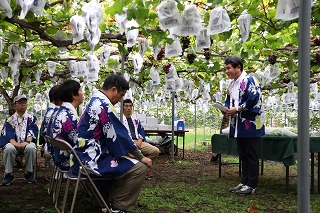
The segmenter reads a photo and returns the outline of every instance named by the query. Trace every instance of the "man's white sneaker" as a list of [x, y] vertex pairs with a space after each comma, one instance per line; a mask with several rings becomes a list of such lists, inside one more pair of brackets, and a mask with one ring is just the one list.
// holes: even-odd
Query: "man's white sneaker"
[[236, 191], [235, 192], [235, 193], [244, 195], [249, 194], [254, 194], [256, 190], [256, 189], [253, 188], [246, 185], [245, 184], [242, 188]]

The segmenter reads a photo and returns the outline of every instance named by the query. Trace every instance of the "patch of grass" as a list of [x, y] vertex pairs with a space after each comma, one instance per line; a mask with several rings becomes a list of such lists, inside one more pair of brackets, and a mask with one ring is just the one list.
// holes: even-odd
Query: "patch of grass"
[[[285, 194], [285, 168], [282, 163], [269, 162], [265, 162], [264, 175], [260, 175], [259, 180], [259, 186], [256, 194], [245, 196], [237, 195], [229, 192], [228, 188], [232, 187], [238, 184], [240, 180], [238, 173], [238, 165], [223, 165], [222, 178], [218, 177], [216, 168], [212, 165], [212, 170], [206, 170], [199, 172], [199, 176], [194, 176], [195, 168], [201, 168], [201, 162], [178, 161], [170, 165], [176, 168], [175, 173], [182, 175], [179, 180], [172, 178], [168, 174], [167, 181], [147, 182], [140, 193], [139, 200], [139, 205], [134, 212], [145, 213], [172, 212], [176, 213], [189, 212], [194, 213], [203, 212], [226, 213], [242, 213], [247, 212], [248, 208], [253, 205], [257, 206], [259, 213], [297, 213], [297, 188], [296, 190], [297, 181], [296, 174], [297, 166], [290, 166], [290, 172], [291, 177], [289, 184], [289, 193]], [[315, 213], [320, 212], [320, 200], [318, 194], [311, 194], [311, 212]], [[227, 157], [228, 162], [233, 162], [238, 160], [237, 158]], [[185, 173], [182, 171], [191, 171]]]
[[238, 157], [226, 156], [228, 157], [224, 157], [222, 158], [223, 162], [232, 163], [239, 163], [239, 158]]
[[194, 148], [194, 152], [197, 153], [203, 153], [207, 151], [208, 147], [201, 145], [202, 146], [197, 146]]
[[[193, 149], [199, 146], [211, 145], [211, 138], [213, 134], [217, 133], [217, 130], [212, 130], [206, 129], [205, 133], [202, 128], [198, 128], [200, 129], [197, 129], [197, 133], [195, 136], [195, 132], [194, 129], [189, 129], [188, 132], [185, 133], [185, 147], [188, 149]], [[182, 148], [182, 139], [179, 138], [179, 148]]]
[[175, 161], [174, 164], [176, 166], [186, 166], [197, 165], [201, 164], [199, 162], [191, 161]]

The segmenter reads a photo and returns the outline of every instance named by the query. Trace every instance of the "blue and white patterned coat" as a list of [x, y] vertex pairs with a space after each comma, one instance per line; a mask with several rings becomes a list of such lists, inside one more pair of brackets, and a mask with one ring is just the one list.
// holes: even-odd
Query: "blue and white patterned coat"
[[[264, 121], [264, 115], [262, 101], [262, 97], [260, 85], [258, 80], [254, 77], [250, 75], [246, 74], [240, 81], [239, 88], [238, 87], [239, 95], [239, 102], [238, 106], [244, 109], [244, 110], [237, 114], [237, 116], [230, 118], [230, 133], [234, 131], [234, 135], [230, 135], [230, 137], [243, 138], [254, 138], [263, 136], [265, 134]], [[229, 89], [225, 103], [225, 106], [229, 108], [234, 106], [234, 100], [230, 100], [231, 96], [229, 91], [232, 89]], [[230, 85], [231, 87], [233, 82], [231, 82]]]
[[[73, 147], [75, 147], [77, 143], [77, 134], [76, 132], [78, 120], [78, 116], [75, 109], [72, 105], [71, 103], [65, 102], [60, 106], [60, 107], [54, 119], [53, 120], [51, 129], [52, 133], [52, 138], [57, 138], [62, 139], [66, 141]], [[69, 169], [70, 165], [70, 157], [68, 153], [55, 148], [54, 150], [53, 157], [54, 161], [56, 165], [63, 169]]]
[[[124, 155], [137, 149], [134, 143], [128, 133], [128, 131], [118, 118], [116, 114], [117, 113], [114, 107], [103, 93], [99, 91], [95, 91], [86, 108], [84, 113], [80, 119], [78, 126], [78, 146], [75, 150], [86, 167], [91, 170], [92, 173], [99, 176], [113, 177], [121, 175], [125, 173], [133, 167], [138, 161], [130, 158]], [[72, 167], [72, 172], [77, 173], [79, 167], [78, 163], [74, 161], [74, 165]]]
[[44, 138], [47, 134], [47, 130], [49, 122], [51, 118], [55, 108], [55, 105], [53, 103], [49, 103], [49, 105], [47, 109], [42, 122], [41, 125], [39, 133], [39, 145], [45, 144], [45, 142]]
[[18, 133], [17, 128], [18, 124], [17, 113], [14, 113], [11, 117], [7, 118], [2, 129], [0, 137], [0, 148], [5, 148], [5, 145], [12, 139], [13, 139], [18, 142], [19, 142], [18, 137], [20, 137], [22, 141], [26, 141], [27, 137], [32, 137], [35, 143], [38, 137], [38, 131], [37, 120], [35, 116], [27, 113], [26, 111], [23, 117], [23, 125], [24, 127], [21, 132], [22, 135], [16, 135], [20, 133]]

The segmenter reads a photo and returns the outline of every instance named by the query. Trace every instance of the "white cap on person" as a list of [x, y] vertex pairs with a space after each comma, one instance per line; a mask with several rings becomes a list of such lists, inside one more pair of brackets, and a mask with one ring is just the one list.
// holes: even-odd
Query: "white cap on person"
[[20, 100], [23, 99], [29, 100], [28, 99], [25, 95], [16, 95], [18, 96], [14, 97], [13, 102], [15, 103]]

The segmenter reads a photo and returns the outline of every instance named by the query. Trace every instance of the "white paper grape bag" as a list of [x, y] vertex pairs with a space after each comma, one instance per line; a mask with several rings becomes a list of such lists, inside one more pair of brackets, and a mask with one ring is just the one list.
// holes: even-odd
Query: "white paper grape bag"
[[161, 3], [157, 6], [159, 22], [161, 30], [169, 29], [171, 28], [179, 25], [179, 11], [177, 5], [177, 3], [173, 0], [168, 0]]
[[73, 40], [73, 44], [74, 44], [84, 39], [84, 35], [85, 27], [86, 25], [84, 20], [82, 16], [75, 15], [70, 18], [71, 27], [72, 27]]
[[202, 29], [199, 34], [199, 35], [196, 36], [196, 50], [199, 51], [204, 48], [210, 48], [211, 45], [210, 36], [207, 35], [207, 29]]
[[143, 57], [148, 47], [148, 40], [145, 38], [138, 38], [138, 46], [140, 55]]
[[160, 83], [160, 77], [159, 72], [153, 65], [150, 69], [150, 77], [152, 80], [152, 84], [155, 85], [159, 85]]
[[34, 0], [33, 4], [31, 6], [30, 10], [35, 14], [38, 16], [41, 16], [42, 14], [42, 12], [46, 4], [46, 0]]
[[131, 21], [127, 21], [126, 24], [126, 33], [127, 43], [127, 47], [131, 47], [135, 45], [137, 39], [139, 34], [139, 30], [137, 28], [139, 27], [138, 23], [134, 20], [132, 19]]
[[117, 23], [117, 25], [119, 29], [121, 36], [125, 31], [125, 25], [127, 21], [127, 14], [115, 14], [115, 19]]
[[33, 4], [34, 0], [16, 0], [17, 4], [21, 6], [21, 10], [19, 18], [22, 19], [24, 19], [26, 15], [30, 9], [32, 4]]
[[231, 24], [229, 16], [227, 13], [227, 11], [220, 6], [219, 6], [215, 8], [210, 12], [210, 17], [209, 24], [207, 28], [207, 34], [210, 35], [218, 34], [227, 31], [229, 31], [231, 27]]
[[103, 50], [100, 55], [100, 61], [102, 66], [106, 66], [108, 63], [109, 57], [110, 59], [111, 49], [110, 50], [109, 45], [104, 44], [103, 46]]
[[175, 29], [177, 35], [182, 36], [198, 35], [199, 34], [201, 29], [202, 29], [202, 23], [201, 19], [200, 14], [195, 6], [196, 5], [187, 5], [181, 15], [179, 24]]
[[[182, 53], [182, 49], [180, 41], [176, 38], [173, 38], [173, 42], [171, 44], [167, 43], [166, 42], [165, 51], [165, 56], [166, 58], [170, 58], [176, 56], [180, 56]], [[170, 37], [169, 35], [168, 37]]]
[[252, 17], [248, 12], [247, 10], [244, 10], [238, 18], [238, 22], [240, 30], [241, 38], [242, 42], [246, 42], [249, 37], [251, 22], [252, 24]]
[[139, 53], [136, 53], [136, 54], [132, 56], [132, 60], [134, 67], [134, 74], [135, 74], [139, 73], [143, 65], [144, 60], [143, 59]]
[[1, 0], [0, 3], [0, 7], [4, 12], [8, 18], [11, 18], [12, 16], [12, 9], [10, 5], [10, 0]]

